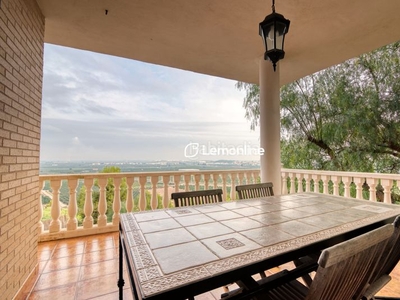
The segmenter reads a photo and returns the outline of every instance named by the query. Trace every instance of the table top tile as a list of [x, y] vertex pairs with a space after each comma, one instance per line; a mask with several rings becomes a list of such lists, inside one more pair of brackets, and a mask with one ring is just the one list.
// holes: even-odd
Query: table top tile
[[219, 221], [232, 219], [236, 218], [240, 218], [243, 217], [243, 216], [239, 214], [232, 211], [222, 211], [218, 212], [212, 212], [207, 215], [215, 220]]
[[290, 221], [273, 225], [271, 227], [278, 230], [283, 231], [291, 235], [298, 237], [298, 236], [302, 236], [316, 232], [321, 230], [320, 228], [307, 224], [301, 222], [296, 220], [292, 220]]
[[197, 239], [184, 228], [179, 228], [175, 229], [168, 230], [155, 232], [144, 234], [144, 236], [150, 248], [153, 249], [164, 247], [172, 245], [177, 244], [188, 242], [196, 240]]
[[284, 216], [279, 212], [272, 212], [268, 213], [258, 215], [252, 216], [251, 215], [251, 219], [255, 220], [262, 223], [266, 225], [271, 225], [284, 222], [291, 220], [290, 218]]
[[265, 225], [257, 221], [246, 217], [247, 218], [240, 218], [229, 220], [221, 221], [221, 223], [227, 226], [236, 231], [240, 231], [247, 230], [264, 226]]
[[269, 227], [258, 228], [241, 232], [241, 234], [249, 238], [263, 246], [266, 246], [276, 244], [280, 242], [286, 241], [290, 240], [294, 238], [294, 236], [279, 230], [278, 229], [271, 226]]
[[232, 233], [235, 231], [232, 229], [218, 222], [215, 222], [211, 223], [203, 224], [195, 226], [190, 226], [186, 227], [187, 230], [193, 234], [196, 238], [201, 239]]
[[198, 241], [194, 241], [188, 243], [180, 244], [154, 250], [153, 252], [156, 259], [160, 267], [164, 274], [168, 274], [177, 271], [192, 267], [198, 266], [218, 259], [218, 257], [208, 249], [208, 248]]
[[203, 214], [198, 214], [200, 215], [190, 215], [183, 217], [178, 217], [174, 219], [181, 224], [183, 226], [189, 226], [206, 223], [212, 222], [216, 221], [215, 220]]
[[143, 233], [146, 233], [160, 231], [181, 227], [181, 226], [178, 222], [173, 219], [162, 219], [158, 220], [150, 221], [138, 223], [139, 226]]

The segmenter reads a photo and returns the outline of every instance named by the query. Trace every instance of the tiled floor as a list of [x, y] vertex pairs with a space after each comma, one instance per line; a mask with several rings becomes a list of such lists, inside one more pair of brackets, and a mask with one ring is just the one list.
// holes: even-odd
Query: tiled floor
[[[26, 284], [25, 291], [26, 299], [58, 299], [72, 300], [85, 299], [118, 299], [118, 290], [117, 286], [118, 270], [118, 233], [110, 233], [79, 238], [40, 243], [38, 247], [39, 265], [39, 275], [36, 282]], [[381, 292], [382, 295], [400, 297], [400, 263], [392, 274], [392, 280]], [[219, 299], [223, 290], [222, 288], [197, 296], [195, 300], [212, 300]], [[128, 280], [125, 280], [124, 299], [132, 299]], [[278, 268], [267, 271], [273, 273], [281, 269]], [[282, 268], [290, 268], [290, 265], [286, 265]]]

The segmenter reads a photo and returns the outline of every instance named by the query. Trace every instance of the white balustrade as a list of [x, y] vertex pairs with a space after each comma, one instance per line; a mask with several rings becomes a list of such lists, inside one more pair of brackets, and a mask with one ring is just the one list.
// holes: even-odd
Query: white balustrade
[[[142, 211], [146, 209], [158, 210], [160, 203], [163, 208], [171, 206], [170, 187], [175, 192], [219, 188], [223, 189], [223, 199], [236, 199], [236, 184], [250, 184], [259, 182], [260, 170], [228, 170], [210, 171], [186, 170], [184, 171], [136, 173], [113, 173], [57, 175], [41, 175], [39, 178], [40, 194], [52, 196], [50, 225], [43, 221], [42, 200], [39, 196], [39, 212], [38, 229], [40, 240], [77, 236], [118, 230], [119, 217], [122, 212]], [[341, 196], [363, 199], [363, 191], [369, 191], [369, 200], [391, 203], [391, 191], [400, 179], [400, 175], [392, 174], [384, 174], [304, 170], [282, 169], [282, 189], [281, 194], [310, 192], [312, 180], [314, 188], [311, 192], [320, 193], [330, 193]], [[60, 191], [63, 199], [68, 198], [68, 222], [61, 222]], [[112, 179], [114, 186], [114, 196], [107, 195], [108, 184]], [[112, 219], [111, 212], [107, 212], [107, 206], [110, 207], [112, 200]], [[319, 189], [321, 183], [324, 189]], [[82, 188], [87, 189], [84, 194]], [[279, 195], [279, 190], [274, 192]], [[47, 190], [50, 185], [51, 191]]]

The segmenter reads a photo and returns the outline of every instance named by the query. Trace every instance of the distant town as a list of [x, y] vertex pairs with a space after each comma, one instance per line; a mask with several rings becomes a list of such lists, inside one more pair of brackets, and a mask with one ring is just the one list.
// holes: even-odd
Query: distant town
[[259, 169], [260, 165], [259, 161], [220, 160], [212, 161], [164, 161], [160, 161], [79, 161], [81, 162], [43, 161], [40, 164], [40, 175], [55, 174], [70, 174], [93, 173], [99, 173], [104, 167], [111, 166], [116, 166], [120, 168], [121, 172], [152, 172], [175, 171], [191, 169], [206, 170], [218, 170], [241, 169]]

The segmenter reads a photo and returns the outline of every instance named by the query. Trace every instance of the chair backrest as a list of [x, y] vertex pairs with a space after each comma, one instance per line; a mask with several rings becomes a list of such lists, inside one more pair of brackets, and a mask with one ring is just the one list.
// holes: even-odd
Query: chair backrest
[[363, 292], [366, 288], [368, 283], [380, 260], [381, 255], [387, 244], [390, 237], [393, 233], [394, 228], [393, 225], [389, 224], [359, 236], [326, 249], [322, 252], [318, 262], [319, 266], [306, 298], [310, 300], [327, 299], [360, 299]]
[[389, 275], [396, 266], [400, 259], [400, 216], [397, 216], [393, 224], [394, 226], [394, 231], [392, 236], [391, 236], [385, 249], [381, 254], [381, 259], [379, 264], [371, 279], [370, 284], [378, 279], [383, 275]]
[[274, 195], [273, 190], [273, 186], [272, 182], [267, 182], [269, 183], [252, 184], [246, 185], [240, 185], [236, 186], [236, 190], [238, 194], [239, 199], [244, 199], [255, 198], [259, 197], [272, 196]]
[[210, 190], [195, 191], [189, 192], [184, 192], [172, 193], [171, 196], [175, 203], [175, 207], [187, 206], [204, 204], [211, 203], [222, 202], [222, 189], [212, 189]]

